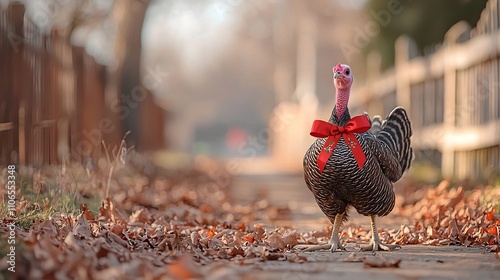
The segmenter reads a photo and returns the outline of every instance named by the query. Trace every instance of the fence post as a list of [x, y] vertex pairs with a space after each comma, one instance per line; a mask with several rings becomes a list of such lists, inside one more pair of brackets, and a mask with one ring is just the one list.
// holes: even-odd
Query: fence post
[[398, 38], [395, 43], [395, 61], [396, 83], [396, 100], [397, 104], [403, 106], [407, 111], [410, 116], [412, 115], [412, 110], [410, 102], [411, 86], [410, 79], [409, 62], [411, 58], [416, 56], [416, 52], [417, 48], [413, 40], [408, 37], [403, 35]]
[[[455, 49], [457, 43], [464, 42], [470, 38], [470, 27], [468, 23], [464, 21], [461, 21], [452, 26], [445, 36], [445, 44], [446, 48], [444, 52], [445, 53], [444, 86], [444, 105], [443, 128], [445, 134], [450, 135], [456, 125], [456, 119], [457, 75], [457, 69]], [[454, 176], [455, 165], [455, 161], [462, 160], [458, 156], [455, 160], [455, 150], [453, 146], [449, 145], [442, 145], [442, 175], [449, 178]]]

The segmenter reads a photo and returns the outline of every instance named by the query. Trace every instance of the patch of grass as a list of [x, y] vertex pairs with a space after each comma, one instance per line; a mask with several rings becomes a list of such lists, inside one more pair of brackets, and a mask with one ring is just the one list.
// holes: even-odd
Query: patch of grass
[[[53, 170], [35, 171], [27, 169], [20, 171], [16, 176], [17, 180], [16, 197], [16, 208], [17, 212], [15, 218], [16, 225], [26, 229], [32, 227], [36, 221], [42, 221], [48, 219], [58, 212], [71, 213], [78, 213], [80, 210], [80, 205], [85, 203], [92, 212], [97, 213], [103, 196], [99, 190], [92, 184], [94, 176], [82, 172], [83, 168], [74, 167], [63, 174], [60, 170]], [[8, 209], [6, 203], [0, 204], [0, 216], [5, 217], [9, 217]]]
[[[125, 142], [126, 133], [119, 147], [115, 148], [111, 151], [103, 142], [106, 158], [97, 159], [95, 166], [88, 168], [77, 162], [70, 162], [62, 166], [56, 166], [44, 165], [40, 170], [25, 166], [17, 170], [16, 179], [16, 210], [15, 221], [18, 226], [24, 228], [31, 228], [35, 222], [49, 219], [58, 212], [69, 213], [80, 213], [80, 204], [86, 204], [88, 209], [96, 215], [99, 211], [100, 203], [108, 193], [110, 183], [115, 175], [112, 170], [123, 169], [127, 156], [133, 151], [133, 147], [127, 149]], [[0, 217], [10, 217], [7, 206], [4, 202], [0, 207]]]

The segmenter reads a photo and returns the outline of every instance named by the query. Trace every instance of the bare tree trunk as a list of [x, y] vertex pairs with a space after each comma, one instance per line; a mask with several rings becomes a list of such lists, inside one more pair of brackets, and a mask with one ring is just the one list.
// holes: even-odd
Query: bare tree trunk
[[275, 14], [275, 19], [273, 22], [273, 42], [276, 60], [274, 71], [274, 88], [276, 96], [276, 104], [290, 101], [292, 96], [293, 88], [293, 70], [295, 65], [294, 60], [295, 57], [292, 48], [295, 24], [295, 20], [293, 16], [293, 8], [290, 8], [288, 4], [282, 1], [278, 1], [274, 6]]
[[110, 86], [107, 96], [108, 103], [113, 107], [112, 110], [118, 113], [118, 117], [122, 123], [124, 132], [131, 132], [127, 137], [127, 145], [136, 145], [139, 143], [140, 125], [140, 104], [146, 97], [148, 93], [142, 85], [140, 72], [141, 66], [141, 39], [142, 29], [146, 11], [150, 1], [142, 0], [131, 1], [127, 0], [116, 0], [113, 16], [117, 30], [115, 45], [115, 55], [116, 67], [112, 67], [110, 75]]
[[302, 107], [303, 106], [309, 106], [311, 102], [315, 103], [317, 102], [316, 89], [316, 57], [317, 25], [316, 20], [309, 10], [308, 4], [303, 1], [298, 1], [299, 19], [297, 50], [297, 81], [295, 94]]

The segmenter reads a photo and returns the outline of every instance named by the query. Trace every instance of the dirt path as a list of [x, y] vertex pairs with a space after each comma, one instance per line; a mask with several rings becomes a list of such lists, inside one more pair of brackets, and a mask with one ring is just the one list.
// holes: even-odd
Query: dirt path
[[[258, 263], [247, 266], [232, 267], [245, 279], [344, 279], [496, 279], [500, 279], [500, 260], [496, 259], [494, 254], [485, 252], [484, 247], [442, 246], [404, 245], [402, 249], [391, 252], [382, 252], [376, 257], [370, 252], [358, 252], [356, 247], [349, 247], [347, 252], [336, 252], [298, 253], [307, 258], [308, 262], [301, 263], [279, 262], [280, 261]], [[249, 176], [235, 178], [232, 191], [233, 197], [239, 201], [248, 201], [266, 197], [270, 202], [280, 205], [288, 205], [291, 210], [290, 220], [284, 221], [277, 221], [276, 225], [289, 225], [300, 231], [323, 229], [328, 222], [315, 203], [314, 199], [305, 186], [300, 175], [295, 176]], [[401, 259], [400, 268], [365, 268], [362, 260], [366, 258], [384, 258], [390, 261]], [[408, 220], [393, 215], [380, 219], [380, 227], [387, 228], [399, 228], [401, 224], [408, 224]], [[362, 225], [368, 229], [368, 218], [355, 214], [353, 210], [352, 217], [347, 225]], [[361, 262], [352, 262], [357, 260]]]

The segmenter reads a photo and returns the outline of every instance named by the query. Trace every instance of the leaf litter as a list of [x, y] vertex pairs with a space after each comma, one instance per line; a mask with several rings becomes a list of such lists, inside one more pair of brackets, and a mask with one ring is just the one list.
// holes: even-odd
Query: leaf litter
[[396, 215], [413, 218], [413, 224], [407, 225], [402, 225], [398, 231], [394, 232], [389, 231], [390, 235], [386, 241], [401, 244], [447, 245], [460, 245], [465, 246], [478, 245], [485, 246], [490, 249], [494, 246], [500, 244], [500, 216], [495, 208], [500, 200], [500, 188], [478, 187], [467, 193], [462, 186], [450, 187], [450, 181], [444, 180], [436, 187], [423, 188], [409, 196], [400, 197], [401, 205], [394, 210]]
[[[58, 212], [47, 220], [36, 221], [31, 228], [17, 227], [17, 238], [22, 244], [23, 249], [19, 257], [17, 278], [31, 278], [92, 279], [98, 278], [135, 279], [141, 277], [149, 279], [188, 279], [214, 275], [231, 278], [228, 265], [244, 266], [269, 261], [285, 261], [291, 263], [302, 263], [316, 260], [307, 254], [294, 252], [297, 245], [326, 243], [331, 236], [331, 226], [319, 231], [298, 232], [292, 228], [283, 227], [271, 228], [256, 222], [257, 218], [272, 223], [273, 219], [284, 219], [289, 211], [265, 201], [242, 205], [233, 202], [228, 195], [229, 185], [215, 179], [210, 170], [190, 169], [152, 176], [123, 165], [114, 175], [109, 191], [111, 195], [102, 200], [98, 212], [92, 212], [86, 204], [81, 204], [79, 213]], [[400, 229], [380, 230], [380, 236], [383, 242], [401, 244], [421, 244], [433, 246], [457, 245], [468, 246], [482, 245], [499, 256], [500, 230], [500, 218], [491, 203], [484, 203], [484, 196], [494, 199], [500, 198], [498, 189], [479, 188], [467, 194], [462, 187], [449, 188], [449, 182], [443, 181], [439, 186], [422, 188], [412, 194], [398, 197], [399, 204], [393, 212], [397, 215], [414, 218], [410, 225], [401, 225]], [[343, 262], [363, 262], [365, 267], [399, 267], [401, 259], [388, 259], [377, 253], [372, 256], [359, 256], [352, 252]], [[341, 232], [341, 240], [348, 245], [370, 240], [370, 232], [363, 228], [349, 227]], [[8, 219], [4, 218], [0, 225], [0, 234], [6, 236]], [[26, 203], [18, 206], [17, 212], [26, 211]], [[23, 201], [22, 192], [17, 195]]]
[[[224, 275], [229, 270], [217, 263], [227, 263], [238, 266], [273, 260], [301, 263], [308, 259], [291, 251], [298, 243], [299, 234], [294, 229], [282, 227], [272, 229], [255, 221], [269, 221], [286, 217], [288, 209], [261, 202], [245, 205], [239, 205], [232, 202], [228, 196], [228, 185], [211, 177], [209, 171], [193, 168], [150, 177], [129, 167], [115, 168], [112, 180], [103, 177], [102, 182], [110, 181], [109, 191], [110, 196], [103, 199], [97, 211], [92, 212], [87, 204], [82, 204], [76, 213], [59, 212], [45, 220], [37, 220], [30, 228], [16, 227], [17, 239], [23, 249], [19, 254], [16, 270], [19, 279], [50, 278], [75, 279], [134, 279], [147, 276], [148, 279], [183, 279], [198, 278], [209, 274]], [[7, 219], [3, 218], [0, 225], [0, 235], [8, 235]], [[63, 181], [64, 174], [55, 174], [57, 181]], [[17, 197], [27, 201], [18, 190]], [[18, 212], [27, 211], [18, 205]]]

